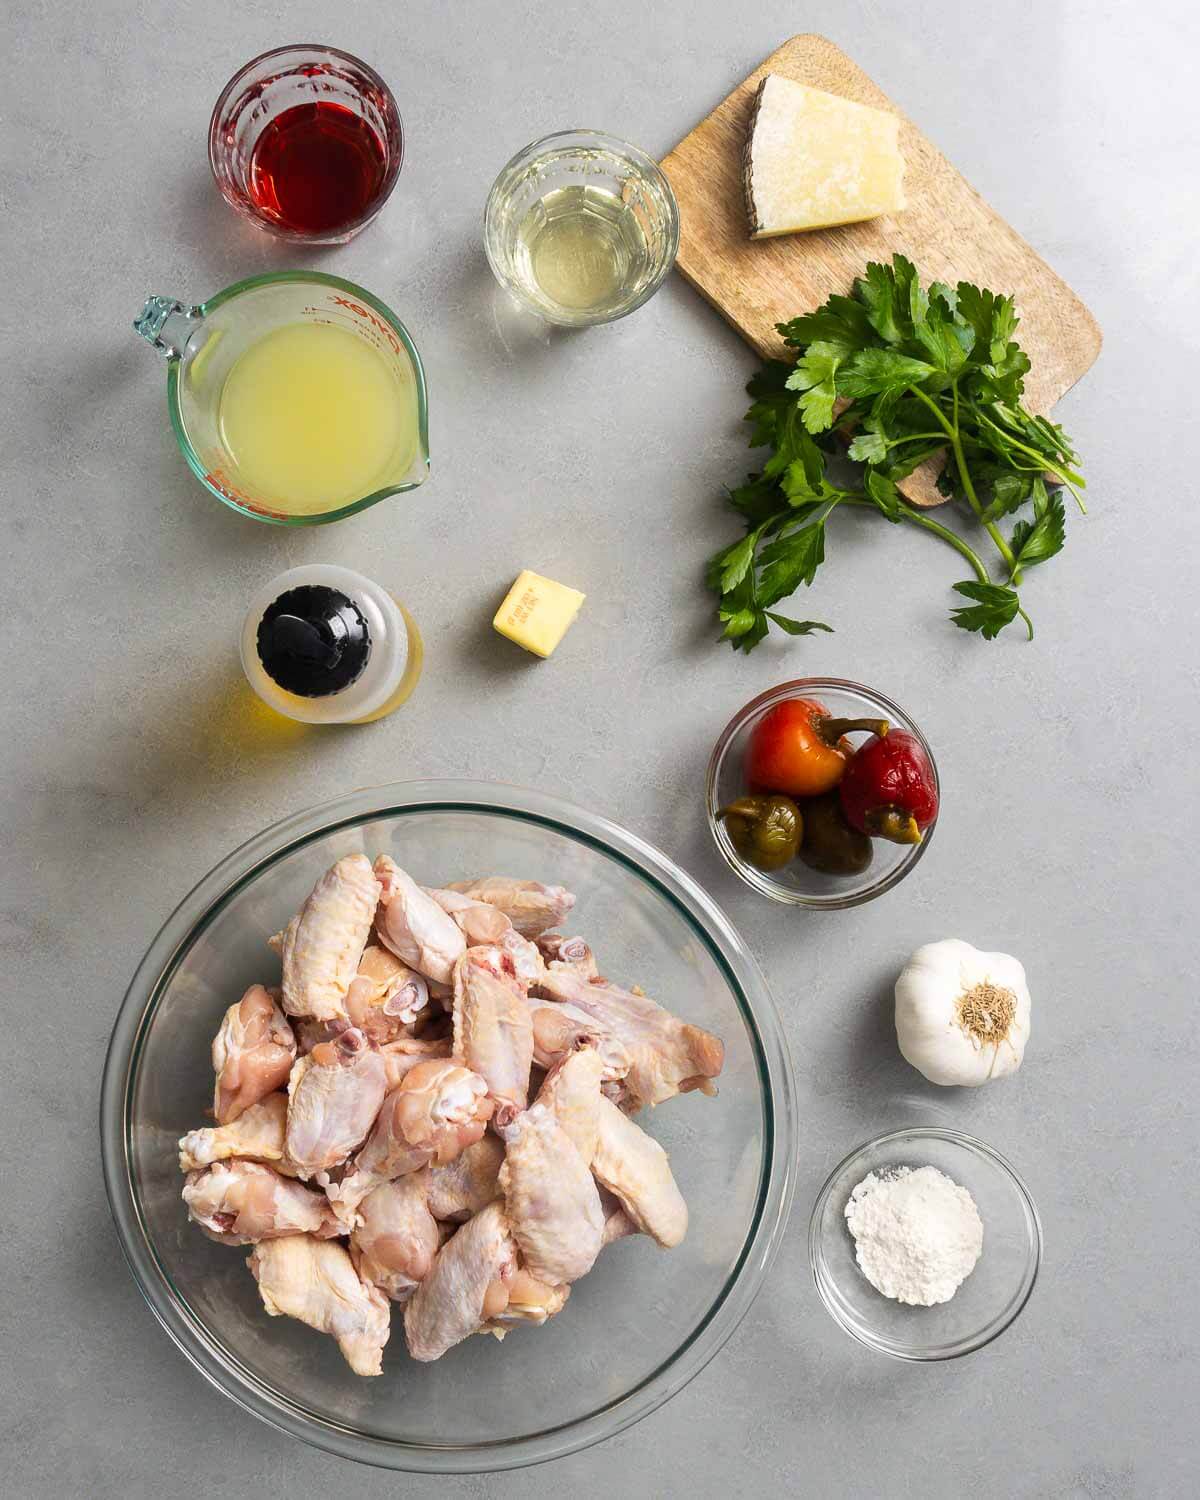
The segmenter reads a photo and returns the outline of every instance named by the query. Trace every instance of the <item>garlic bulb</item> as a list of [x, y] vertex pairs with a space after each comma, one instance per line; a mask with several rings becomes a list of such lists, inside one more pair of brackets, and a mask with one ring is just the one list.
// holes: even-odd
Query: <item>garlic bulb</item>
[[895, 1022], [900, 1053], [930, 1081], [940, 1085], [977, 1086], [1018, 1070], [1030, 1032], [1031, 1001], [1022, 964], [1007, 954], [981, 952], [961, 940], [949, 939], [922, 946], [911, 956], [895, 985]]

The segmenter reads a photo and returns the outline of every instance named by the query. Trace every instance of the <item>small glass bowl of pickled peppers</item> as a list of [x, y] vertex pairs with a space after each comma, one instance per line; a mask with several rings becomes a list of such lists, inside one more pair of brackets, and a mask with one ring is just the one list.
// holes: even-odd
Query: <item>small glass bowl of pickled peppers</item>
[[817, 678], [788, 682], [753, 699], [726, 725], [715, 746], [708, 766], [706, 798], [710, 830], [725, 861], [750, 887], [779, 902], [819, 909], [838, 909], [866, 902], [896, 885], [922, 857], [936, 824], [940, 800], [938, 773], [929, 746], [916, 724], [894, 703], [872, 689], [846, 680]]

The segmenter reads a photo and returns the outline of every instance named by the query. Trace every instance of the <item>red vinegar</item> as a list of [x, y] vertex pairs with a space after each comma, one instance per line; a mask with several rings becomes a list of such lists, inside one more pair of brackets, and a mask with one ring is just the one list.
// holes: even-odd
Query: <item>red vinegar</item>
[[364, 118], [337, 102], [323, 101], [292, 106], [270, 121], [252, 148], [248, 189], [260, 211], [283, 227], [299, 233], [331, 233], [350, 226], [366, 214], [381, 188], [386, 170], [386, 147], [377, 133]]

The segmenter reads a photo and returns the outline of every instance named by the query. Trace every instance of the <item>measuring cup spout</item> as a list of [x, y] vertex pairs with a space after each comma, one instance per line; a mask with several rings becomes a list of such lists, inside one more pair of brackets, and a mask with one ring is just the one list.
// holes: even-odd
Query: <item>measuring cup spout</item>
[[411, 463], [403, 481], [406, 486], [418, 487], [429, 477], [430, 461], [428, 441], [423, 421], [418, 436], [418, 444]]
[[180, 358], [191, 336], [203, 321], [203, 310], [197, 305], [187, 305], [172, 297], [154, 294], [148, 296], [140, 314], [133, 322], [133, 328], [167, 359]]

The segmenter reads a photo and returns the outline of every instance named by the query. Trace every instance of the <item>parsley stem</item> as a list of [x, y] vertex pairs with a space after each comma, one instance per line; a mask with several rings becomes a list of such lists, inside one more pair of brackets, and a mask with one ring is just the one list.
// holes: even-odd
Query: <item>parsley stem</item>
[[[938, 405], [924, 392], [914, 386], [908, 386], [909, 392], [917, 397], [931, 410], [946, 434], [949, 441], [964, 493], [977, 518], [988, 533], [1008, 568], [1012, 569], [1015, 565], [1015, 559], [1010, 547], [994, 522], [985, 520], [982, 506], [978, 499], [967, 465], [957, 422], [953, 426], [948, 422]], [[957, 413], [958, 390], [956, 381], [953, 385], [955, 408]]]
[[1081, 474], [1053, 460], [1018, 439], [1007, 429], [1001, 427], [971, 402], [970, 410], [982, 427], [988, 427], [1005, 444], [1022, 452], [1036, 461], [1037, 471], [1051, 473], [1069, 489], [1082, 514], [1087, 514], [1086, 506], [1076, 486], [1085, 487], [1087, 483]]
[[943, 436], [941, 432], [930, 431], [905, 435], [899, 438], [885, 441], [886, 445], [889, 449], [909, 442], [936, 440], [940, 442]]
[[[970, 403], [970, 409], [980, 424], [989, 428], [1006, 444], [1019, 449], [1028, 455], [1044, 463], [1047, 469], [1054, 468], [1056, 472], [1060, 472], [1073, 483], [1083, 486], [1087, 483], [1082, 476], [1067, 467], [1054, 464], [1042, 453], [1018, 439], [1008, 427], [1002, 427], [998, 424], [974, 403]], [[1023, 407], [1018, 409], [1022, 415], [1028, 416]]]
[[[986, 568], [978, 556], [965, 540], [940, 523], [900, 502], [898, 509], [901, 518], [936, 535], [953, 548], [968, 562], [980, 583], [991, 583], [991, 578]], [[842, 497], [842, 503], [878, 510], [877, 506], [869, 498], [847, 494]]]
[[919, 399], [929, 408], [945, 434], [953, 443], [957, 438], [957, 427], [949, 423], [938, 405], [924, 392], [915, 386], [909, 386], [907, 391]]

